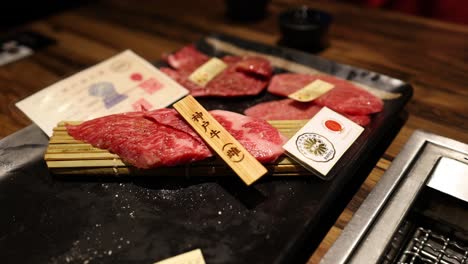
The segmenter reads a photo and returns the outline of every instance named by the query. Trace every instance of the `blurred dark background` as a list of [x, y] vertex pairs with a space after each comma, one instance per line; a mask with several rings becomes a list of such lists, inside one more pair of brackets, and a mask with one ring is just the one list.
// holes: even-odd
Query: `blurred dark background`
[[468, 25], [468, 0], [342, 0], [339, 2], [348, 2], [373, 8], [378, 8], [394, 10], [409, 14], [431, 18], [450, 22]]
[[[468, 0], [321, 0], [324, 1], [331, 1], [344, 2], [367, 7], [374, 8], [394, 10], [405, 13], [420, 16], [451, 22], [468, 25]], [[38, 1], [16, 0], [4, 0], [1, 5], [0, 26], [0, 31], [5, 31], [12, 27], [64, 10], [95, 2], [90, 0], [77, 0], [73, 1], [59, 0], [44, 0]], [[221, 2], [226, 0], [217, 0]], [[134, 4], [138, 4], [137, 0]]]
[[89, 0], [76, 0], [72, 1], [62, 0], [38, 0], [34, 1], [22, 0], [3, 0], [0, 6], [0, 30], [5, 31], [14, 26], [20, 25], [36, 19], [50, 15], [57, 12], [92, 2]]

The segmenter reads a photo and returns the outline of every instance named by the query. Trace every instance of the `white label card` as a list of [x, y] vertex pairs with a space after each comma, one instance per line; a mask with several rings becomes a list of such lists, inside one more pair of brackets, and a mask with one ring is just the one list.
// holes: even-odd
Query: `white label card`
[[317, 79], [299, 90], [289, 95], [288, 97], [294, 100], [302, 102], [308, 102], [312, 101], [320, 96], [325, 93], [334, 88], [334, 85], [330, 83]]
[[21, 110], [49, 136], [53, 135], [51, 130], [62, 120], [87, 120], [111, 114], [133, 111], [156, 109], [166, 107], [188, 94], [188, 90], [183, 87], [160, 71], [151, 64], [131, 51], [127, 50], [50, 86], [32, 95], [17, 103], [17, 107]]
[[227, 64], [221, 60], [215, 57], [213, 57], [198, 68], [189, 76], [189, 80], [203, 87], [210, 81], [227, 68]]
[[318, 172], [325, 177], [333, 167], [364, 130], [364, 128], [358, 125], [347, 118], [324, 106], [318, 113], [287, 142], [283, 147], [286, 151], [286, 154], [309, 170]]
[[156, 264], [205, 264], [205, 261], [203, 257], [202, 253], [200, 249], [197, 249], [190, 251], [161, 261], [160, 261], [153, 263]]
[[15, 52], [2, 51], [0, 48], [0, 66], [19, 60], [33, 54], [35, 52], [30, 48], [24, 45], [20, 45], [15, 47]]

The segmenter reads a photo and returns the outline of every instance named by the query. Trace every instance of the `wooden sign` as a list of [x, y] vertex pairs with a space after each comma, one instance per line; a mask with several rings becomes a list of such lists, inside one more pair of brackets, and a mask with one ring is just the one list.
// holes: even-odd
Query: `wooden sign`
[[160, 261], [153, 263], [156, 264], [204, 264], [206, 263], [203, 257], [202, 251], [200, 249], [197, 249], [190, 251], [161, 261]]
[[326, 93], [330, 90], [334, 88], [334, 85], [330, 83], [317, 79], [304, 87], [289, 95], [287, 96], [290, 98], [297, 101], [304, 102], [309, 102], [314, 100], [322, 95]]
[[219, 59], [215, 57], [214, 57], [208, 61], [195, 70], [189, 77], [189, 81], [190, 80], [198, 85], [202, 87], [206, 86], [208, 82], [209, 82], [218, 75], [226, 69], [228, 65], [226, 63]]
[[217, 120], [213, 118], [209, 112], [200, 105], [193, 97], [189, 95], [176, 103], [173, 106], [181, 115], [205, 141], [234, 171], [248, 186], [267, 173], [267, 169], [258, 161], [231, 135], [226, 130]]

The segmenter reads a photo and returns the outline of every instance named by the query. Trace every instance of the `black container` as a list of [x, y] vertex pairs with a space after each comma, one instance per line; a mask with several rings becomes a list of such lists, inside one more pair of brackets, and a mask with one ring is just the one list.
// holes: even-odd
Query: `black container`
[[278, 44], [292, 48], [299, 49], [304, 51], [315, 52], [321, 51], [329, 45], [327, 35], [329, 27], [332, 21], [332, 16], [325, 12], [307, 7], [307, 5], [286, 10], [279, 15], [279, 24], [282, 35], [282, 38]]
[[259, 20], [265, 17], [267, 12], [267, 7], [270, 0], [225, 0], [226, 9], [226, 13], [227, 17], [233, 20], [249, 22]]

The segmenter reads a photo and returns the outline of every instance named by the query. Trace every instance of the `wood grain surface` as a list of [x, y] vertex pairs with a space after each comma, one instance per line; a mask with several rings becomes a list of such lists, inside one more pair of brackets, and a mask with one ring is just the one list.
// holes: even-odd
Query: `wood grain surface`
[[336, 239], [351, 217], [385, 171], [415, 129], [421, 129], [468, 143], [468, 27], [420, 18], [374, 9], [366, 9], [328, 1], [274, 0], [269, 3], [267, 15], [263, 20], [246, 23], [226, 19], [224, 1], [187, 1], [178, 0], [166, 1], [141, 1], [119, 0], [94, 2], [82, 7], [66, 11], [11, 29], [11, 32], [27, 29], [37, 31], [57, 40], [56, 44], [48, 47], [23, 60], [0, 67], [0, 139], [30, 124], [30, 120], [15, 107], [16, 102], [59, 80], [125, 49], [130, 49], [150, 61], [156, 61], [163, 55], [212, 32], [225, 33], [263, 43], [275, 45], [281, 37], [276, 19], [280, 12], [290, 7], [305, 4], [331, 13], [334, 18], [329, 34], [330, 46], [318, 54], [325, 58], [382, 73], [410, 83], [414, 89], [414, 96], [405, 109], [410, 114], [407, 122], [386, 152], [310, 259], [308, 263], [317, 263]]

